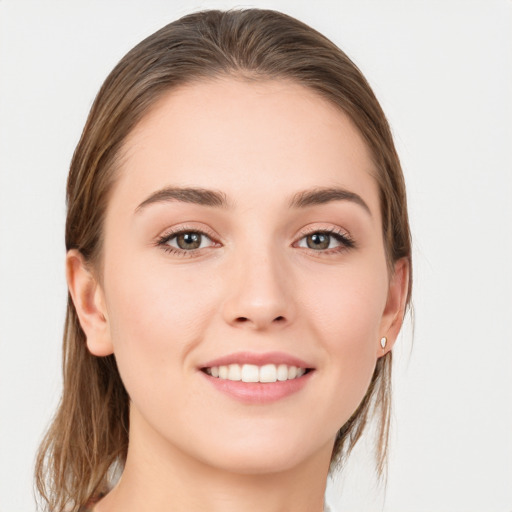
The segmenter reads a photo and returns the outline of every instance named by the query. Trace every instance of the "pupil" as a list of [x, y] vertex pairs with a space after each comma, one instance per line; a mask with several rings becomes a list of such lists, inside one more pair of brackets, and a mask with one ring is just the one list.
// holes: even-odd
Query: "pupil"
[[307, 244], [309, 248], [316, 249], [324, 249], [328, 248], [330, 240], [330, 236], [323, 233], [315, 233], [307, 237]]
[[199, 233], [189, 232], [190, 233], [185, 233], [178, 235], [177, 240], [177, 245], [182, 249], [195, 249], [200, 247], [201, 241], [201, 236]]

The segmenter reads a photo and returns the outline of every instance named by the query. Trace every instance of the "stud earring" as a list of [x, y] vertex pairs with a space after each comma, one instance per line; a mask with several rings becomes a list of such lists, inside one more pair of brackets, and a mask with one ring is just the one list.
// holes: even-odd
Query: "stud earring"
[[385, 337], [382, 337], [380, 341], [380, 346], [381, 344], [382, 349], [386, 349], [385, 348], [387, 344], [387, 337], [383, 336]]

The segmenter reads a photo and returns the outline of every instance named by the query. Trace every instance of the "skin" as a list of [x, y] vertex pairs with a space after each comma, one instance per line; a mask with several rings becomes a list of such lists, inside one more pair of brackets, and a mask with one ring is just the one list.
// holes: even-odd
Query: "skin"
[[[330, 458], [336, 432], [346, 422], [366, 393], [377, 359], [391, 349], [400, 328], [404, 310], [408, 271], [406, 261], [397, 261], [393, 275], [388, 275], [374, 165], [364, 141], [348, 117], [309, 89], [285, 81], [250, 82], [229, 78], [190, 85], [167, 93], [127, 137], [122, 162], [106, 214], [101, 280], [91, 273], [78, 252], [70, 251], [67, 258], [68, 283], [91, 353], [98, 356], [114, 353], [131, 400], [129, 453], [126, 467], [119, 485], [95, 507], [96, 512], [122, 511], [321, 511]], [[199, 369], [207, 361], [239, 351], [255, 353], [281, 351], [307, 361], [314, 369], [302, 390], [274, 402], [249, 405], [217, 391]], [[207, 206], [176, 200], [157, 201], [138, 208], [150, 195], [168, 186], [218, 190], [227, 197], [228, 207]], [[288, 205], [293, 194], [321, 187], [339, 187], [358, 195], [370, 210], [353, 200], [335, 200], [299, 208]], [[157, 241], [172, 230], [202, 231], [208, 235], [198, 250], [170, 253]], [[330, 249], [308, 248], [308, 234], [334, 230], [353, 241], [353, 248], [330, 237]], [[389, 338], [386, 350], [380, 347], [381, 336]]]

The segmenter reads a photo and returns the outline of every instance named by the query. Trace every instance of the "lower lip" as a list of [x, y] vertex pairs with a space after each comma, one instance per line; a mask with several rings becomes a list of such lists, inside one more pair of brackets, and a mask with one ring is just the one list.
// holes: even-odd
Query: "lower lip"
[[248, 383], [240, 381], [234, 381], [212, 377], [201, 371], [200, 373], [207, 379], [209, 383], [219, 391], [241, 402], [251, 404], [265, 404], [275, 402], [298, 392], [304, 388], [314, 371], [310, 371], [301, 377], [285, 381], [278, 381], [270, 383]]

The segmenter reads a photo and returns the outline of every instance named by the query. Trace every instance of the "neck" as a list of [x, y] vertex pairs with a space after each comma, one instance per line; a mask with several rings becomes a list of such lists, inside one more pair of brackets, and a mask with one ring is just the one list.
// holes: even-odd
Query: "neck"
[[138, 428], [132, 423], [130, 429], [130, 446], [124, 472], [118, 484], [95, 508], [94, 512], [111, 512], [119, 510], [126, 512], [196, 512], [207, 510], [211, 512], [292, 512], [322, 512], [332, 444], [328, 443], [324, 448], [296, 466], [277, 471], [262, 471], [255, 473], [241, 473], [202, 462], [163, 440], [154, 432]]

